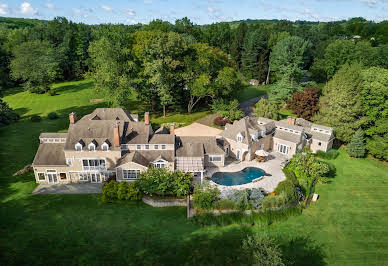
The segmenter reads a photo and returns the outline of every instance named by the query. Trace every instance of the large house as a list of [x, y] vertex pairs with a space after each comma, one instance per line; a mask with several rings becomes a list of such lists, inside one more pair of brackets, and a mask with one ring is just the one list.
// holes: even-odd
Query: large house
[[153, 132], [147, 111], [144, 116], [144, 122], [138, 120], [138, 115], [131, 114], [120, 108], [98, 108], [93, 112], [79, 120], [74, 112], [69, 115], [69, 123], [68, 133], [41, 133], [40, 138], [40, 144], [33, 162], [33, 167], [37, 183], [73, 183], [88, 182], [99, 183], [113, 176], [118, 181], [129, 181], [137, 179], [140, 173], [150, 167], [165, 168], [172, 170], [180, 170], [198, 175], [202, 179], [207, 167], [224, 167], [226, 157], [230, 157], [241, 161], [254, 159], [257, 150], [274, 151], [290, 157], [307, 145], [314, 152], [321, 150], [326, 151], [330, 149], [334, 138], [332, 129], [314, 124], [302, 119], [291, 118], [281, 121], [276, 121], [264, 118], [245, 117], [231, 124], [227, 124], [224, 131], [219, 136], [209, 137], [179, 137], [174, 134], [174, 127], [172, 123], [169, 129], [162, 127]]

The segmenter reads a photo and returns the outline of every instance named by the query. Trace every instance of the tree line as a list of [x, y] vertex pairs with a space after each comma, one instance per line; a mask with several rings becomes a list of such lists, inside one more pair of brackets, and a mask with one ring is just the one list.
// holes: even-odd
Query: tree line
[[[69, 21], [65, 18], [59, 17], [49, 21], [14, 19], [0, 19], [0, 87], [12, 87], [20, 84], [33, 93], [42, 93], [50, 91], [50, 84], [55, 81], [93, 78], [96, 90], [103, 92], [110, 103], [116, 106], [124, 105], [134, 93], [151, 107], [152, 111], [185, 110], [190, 113], [197, 108], [214, 103], [219, 107], [235, 106], [233, 100], [241, 88], [244, 81], [255, 79], [261, 84], [271, 84], [268, 100], [264, 99], [257, 104], [257, 113], [272, 118], [279, 118], [279, 108], [289, 108], [300, 117], [333, 127], [339, 140], [349, 142], [357, 129], [362, 128], [366, 133], [368, 151], [377, 157], [387, 159], [387, 154], [377, 147], [387, 147], [387, 88], [386, 73], [388, 66], [388, 21], [377, 23], [360, 18], [355, 18], [344, 21], [321, 23], [278, 21], [247, 21], [228, 23], [224, 22], [201, 26], [196, 25], [186, 18], [176, 20], [175, 24], [156, 19], [146, 25], [86, 25]], [[317, 83], [326, 83], [323, 89], [318, 89]]]

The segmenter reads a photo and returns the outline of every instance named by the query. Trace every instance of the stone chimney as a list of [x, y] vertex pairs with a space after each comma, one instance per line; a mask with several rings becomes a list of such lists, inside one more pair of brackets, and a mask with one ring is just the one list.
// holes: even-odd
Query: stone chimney
[[119, 123], [116, 123], [113, 130], [114, 130], [114, 147], [120, 147], [120, 138], [119, 127]]
[[171, 135], [175, 135], [174, 129], [175, 129], [174, 123], [170, 123], [170, 133]]
[[288, 123], [292, 125], [295, 125], [296, 123], [296, 118], [294, 117], [288, 117], [287, 120]]
[[149, 112], [145, 112], [144, 116], [145, 124], [145, 125], [149, 125], [150, 123], [149, 116]]
[[70, 124], [75, 124], [77, 121], [77, 117], [75, 112], [73, 112], [69, 114], [69, 118]]

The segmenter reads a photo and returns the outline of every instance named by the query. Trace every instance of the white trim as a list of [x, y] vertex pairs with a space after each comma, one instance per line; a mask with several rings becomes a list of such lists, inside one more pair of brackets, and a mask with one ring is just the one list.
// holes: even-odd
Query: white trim
[[[96, 145], [94, 143], [90, 143], [88, 146], [88, 151], [90, 152], [94, 152], [96, 149]], [[91, 151], [91, 146], [93, 148]]]
[[[81, 152], [83, 148], [83, 145], [81, 143], [77, 142], [75, 145], [75, 149], [77, 152]], [[80, 148], [78, 151], [77, 147], [81, 147]]]
[[[40, 181], [46, 181], [47, 179], [45, 173], [46, 172], [36, 172], [37, 176], [37, 180]], [[39, 174], [43, 174], [44, 179], [40, 180], [42, 179], [39, 179]]]
[[[89, 171], [98, 170], [103, 171], [107, 169], [106, 162], [106, 158], [80, 158], [82, 166], [82, 170], [85, 171]], [[100, 166], [101, 165], [99, 161], [99, 166], [99, 167], [89, 165], [91, 160], [97, 160], [101, 161], [102, 159], [104, 162], [103, 167]], [[86, 166], [84, 166], [83, 161], [86, 160], [88, 161], [88, 165]], [[90, 168], [90, 167], [94, 167], [95, 168]], [[88, 168], [85, 168], [86, 167]]]
[[[101, 146], [101, 150], [105, 152], [108, 152], [109, 150], [109, 146], [105, 141]], [[106, 150], [104, 150], [104, 147], [106, 147]]]
[[279, 143], [277, 143], [276, 147], [277, 152], [285, 155], [288, 155], [290, 150], [291, 150], [291, 147], [287, 145]]
[[148, 167], [135, 162], [129, 162], [125, 163], [114, 168], [114, 170], [115, 168], [117, 172], [117, 168], [124, 168], [122, 167], [128, 164], [134, 164], [142, 167], [146, 169], [148, 169]]
[[236, 149], [236, 159], [240, 161], [241, 161], [242, 157], [241, 150], [240, 149]]
[[[141, 173], [141, 170], [139, 169], [122, 169], [122, 179], [125, 180], [134, 180], [138, 179]], [[137, 177], [133, 178], [125, 178], [124, 171], [128, 172], [131, 171], [135, 171], [135, 176]], [[129, 175], [129, 173], [126, 174]]]

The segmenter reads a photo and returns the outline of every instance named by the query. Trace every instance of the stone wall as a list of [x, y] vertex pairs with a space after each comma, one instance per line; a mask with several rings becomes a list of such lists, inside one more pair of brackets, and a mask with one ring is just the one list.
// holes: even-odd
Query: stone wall
[[185, 198], [154, 198], [147, 196], [143, 196], [142, 201], [143, 199], [143, 202], [151, 206], [156, 207], [163, 207], [182, 206], [187, 206], [187, 199]]

